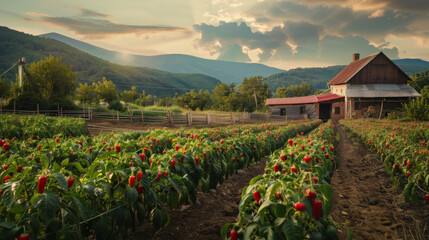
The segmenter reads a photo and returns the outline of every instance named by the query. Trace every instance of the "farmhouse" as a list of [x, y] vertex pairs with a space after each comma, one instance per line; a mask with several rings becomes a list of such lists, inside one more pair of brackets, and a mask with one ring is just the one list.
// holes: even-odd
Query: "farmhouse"
[[358, 53], [353, 54], [353, 61], [329, 82], [330, 93], [313, 96], [286, 98], [275, 98], [267, 99], [266, 105], [270, 106], [272, 120], [299, 119], [315, 119], [319, 118], [324, 120], [331, 119], [336, 120], [345, 118], [380, 117], [386, 116], [390, 112], [398, 109], [406, 102], [412, 98], [421, 96], [417, 91], [407, 84], [409, 77], [397, 66], [381, 52], [361, 59]]

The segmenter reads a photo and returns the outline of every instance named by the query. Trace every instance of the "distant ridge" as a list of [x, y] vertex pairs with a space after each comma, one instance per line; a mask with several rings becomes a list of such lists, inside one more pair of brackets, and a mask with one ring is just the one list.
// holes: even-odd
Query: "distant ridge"
[[271, 67], [257, 63], [244, 63], [219, 60], [213, 60], [201, 58], [189, 55], [179, 54], [169, 54], [152, 56], [136, 55], [129, 54], [125, 59], [123, 53], [107, 50], [66, 36], [56, 33], [50, 33], [39, 35], [42, 37], [50, 38], [58, 40], [80, 50], [108, 61], [124, 65], [137, 66], [153, 68], [176, 73], [199, 73], [208, 75], [216, 78], [223, 82], [240, 84], [245, 77], [260, 75], [265, 77], [277, 73], [286, 71], [285, 70]]

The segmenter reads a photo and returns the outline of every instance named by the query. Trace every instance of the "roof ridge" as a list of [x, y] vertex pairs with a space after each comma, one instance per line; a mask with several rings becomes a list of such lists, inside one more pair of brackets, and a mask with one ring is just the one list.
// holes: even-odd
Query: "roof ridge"
[[[366, 57], [356, 61], [354, 61], [350, 63], [339, 73], [330, 81], [329, 80], [329, 85], [331, 85], [331, 83], [333, 80], [337, 80], [335, 79], [342, 74], [345, 74], [342, 72], [346, 72], [348, 68], [351, 68], [356, 65], [362, 64], [358, 69], [354, 70], [350, 76], [348, 76], [346, 80], [339, 82], [345, 84], [346, 83], [360, 71], [371, 62], [374, 58], [382, 53], [383, 52], [379, 52], [370, 55]], [[337, 84], [336, 82], [332, 83], [333, 85]]]

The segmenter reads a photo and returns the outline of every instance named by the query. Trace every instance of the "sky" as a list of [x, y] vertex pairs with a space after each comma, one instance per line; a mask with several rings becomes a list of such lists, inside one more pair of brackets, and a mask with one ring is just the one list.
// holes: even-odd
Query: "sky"
[[125, 53], [148, 55], [171, 54], [186, 54], [204, 58], [244, 62], [256, 62], [283, 69], [289, 69], [299, 67], [317, 67], [351, 63], [353, 53], [360, 53], [362, 58], [382, 50], [390, 59], [405, 58], [419, 58], [429, 61], [429, 0], [254, 0], [99, 0], [76, 0], [72, 1], [60, 0], [1, 0], [0, 25], [16, 30], [35, 35], [54, 32], [104, 48]]

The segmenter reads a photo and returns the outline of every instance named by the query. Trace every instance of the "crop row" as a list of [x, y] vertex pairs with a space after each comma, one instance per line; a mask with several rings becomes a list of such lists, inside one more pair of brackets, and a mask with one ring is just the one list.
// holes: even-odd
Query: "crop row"
[[393, 121], [347, 120], [341, 122], [358, 137], [383, 163], [387, 171], [398, 186], [404, 187], [403, 194], [407, 202], [415, 202], [422, 201], [423, 195], [425, 195], [425, 200], [429, 205], [429, 153], [428, 149], [429, 131], [429, 127], [428, 123], [406, 123]]
[[239, 210], [238, 222], [225, 224], [220, 232], [223, 239], [308, 239], [337, 239], [337, 230], [329, 214], [331, 210], [333, 201], [333, 191], [330, 185], [330, 180], [334, 170], [339, 165], [334, 144], [336, 135], [334, 127], [327, 123], [321, 125], [306, 136], [300, 136], [289, 140], [284, 148], [275, 151], [268, 159], [264, 175], [256, 177], [243, 190]]
[[13, 139], [17, 140], [32, 139], [32, 140], [52, 137], [56, 135], [60, 135], [68, 137], [71, 136], [80, 136], [88, 133], [86, 122], [82, 119], [68, 118], [59, 118], [49, 117], [42, 115], [0, 115], [0, 139]]
[[233, 127], [214, 129], [168, 131], [161, 130], [145, 133], [114, 133], [95, 136], [61, 137], [21, 140], [3, 140], [0, 152], [0, 161], [3, 165], [0, 174], [1, 184], [0, 216], [1, 214], [0, 233], [3, 239], [12, 239], [22, 234], [30, 234], [32, 239], [40, 238], [49, 239], [70, 238], [77, 239], [94, 235], [99, 239], [117, 238], [121, 234], [125, 235], [129, 229], [149, 221], [156, 227], [164, 227], [171, 221], [167, 211], [196, 200], [198, 186], [204, 191], [215, 187], [232, 174], [269, 154], [284, 144], [287, 139], [298, 134], [303, 134], [318, 126], [319, 121], [303, 123]]

